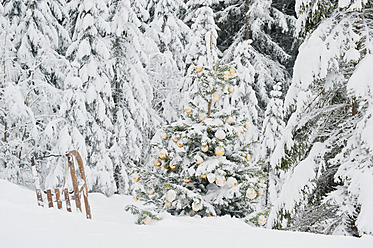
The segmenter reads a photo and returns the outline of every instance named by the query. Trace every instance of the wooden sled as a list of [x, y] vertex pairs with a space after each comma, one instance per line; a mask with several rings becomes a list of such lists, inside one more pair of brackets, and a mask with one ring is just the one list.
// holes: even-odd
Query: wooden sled
[[[75, 149], [64, 155], [60, 156], [67, 156], [68, 165], [70, 172], [73, 186], [73, 190], [71, 200], [74, 200], [76, 208], [82, 213], [82, 208], [80, 199], [82, 194], [84, 200], [85, 210], [87, 219], [92, 219], [90, 206], [88, 200], [88, 192], [86, 180], [85, 173], [82, 160], [80, 155]], [[67, 211], [72, 212], [70, 199], [70, 195], [67, 188], [60, 189], [56, 188], [53, 193], [51, 189], [46, 190], [46, 194], [49, 208], [54, 208], [54, 202], [58, 203], [57, 204], [57, 208], [62, 210], [62, 199], [61, 194], [63, 193], [65, 198], [66, 208]], [[36, 168], [35, 159], [33, 156], [31, 159], [31, 164], [35, 187], [38, 205], [44, 207], [43, 197], [43, 193], [40, 186], [40, 180]], [[79, 166], [80, 177], [84, 181], [83, 185], [79, 188], [78, 180], [75, 171], [74, 160], [74, 156]], [[47, 157], [39, 158], [37, 159], [42, 159]]]

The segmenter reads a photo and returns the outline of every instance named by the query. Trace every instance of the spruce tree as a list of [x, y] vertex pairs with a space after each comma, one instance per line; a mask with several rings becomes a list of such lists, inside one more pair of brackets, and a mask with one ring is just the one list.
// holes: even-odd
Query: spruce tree
[[265, 111], [270, 98], [270, 92], [277, 83], [281, 81], [283, 90], [285, 93], [290, 83], [293, 62], [296, 54], [296, 43], [294, 37], [294, 28], [295, 18], [280, 11], [272, 6], [272, 0], [255, 0], [251, 1], [243, 0], [231, 0], [225, 2], [218, 14], [218, 24], [222, 33], [219, 36], [218, 45], [224, 48], [224, 61], [240, 60], [246, 71], [250, 72], [254, 80], [242, 79], [244, 84], [249, 84], [254, 90], [256, 94], [259, 120], [259, 123], [262, 123]]
[[[9, 24], [6, 46], [6, 53], [13, 58], [11, 63], [3, 63], [6, 77], [4, 81], [6, 85], [4, 92], [6, 102], [5, 106], [8, 112], [4, 121], [10, 129], [6, 130], [5, 136], [8, 155], [7, 159], [10, 163], [8, 167], [9, 171], [8, 175], [12, 177], [14, 181], [24, 184], [33, 183], [25, 178], [31, 178], [29, 167], [20, 168], [29, 163], [29, 157], [33, 152], [42, 153], [54, 152], [55, 136], [49, 131], [58, 125], [58, 110], [61, 98], [59, 90], [64, 79], [64, 73], [67, 62], [59, 54], [60, 45], [68, 39], [62, 25], [63, 15], [58, 13], [58, 8], [62, 6], [63, 1], [29, 1], [4, 1], [4, 15]], [[44, 169], [41, 174], [43, 179], [47, 173]]]
[[[212, 64], [210, 53], [213, 52], [212, 56], [215, 57], [220, 54], [219, 50], [214, 48], [217, 46], [218, 31], [218, 27], [215, 22], [215, 14], [211, 6], [217, 1], [213, 0], [205, 0], [199, 1], [197, 0], [187, 1], [187, 9], [186, 16], [184, 21], [190, 26], [191, 30], [191, 37], [189, 38], [189, 42], [186, 49], [188, 52], [186, 60], [187, 65], [191, 65], [188, 72], [189, 74], [194, 68], [192, 64], [193, 61], [198, 64]], [[212, 47], [214, 49], [209, 49]]]
[[284, 131], [285, 126], [284, 119], [284, 113], [282, 95], [282, 86], [280, 82], [274, 86], [272, 91], [270, 93], [270, 99], [264, 114], [265, 118], [263, 122], [263, 126], [259, 142], [258, 156], [263, 159], [268, 177], [267, 185], [266, 205], [267, 205], [273, 202], [277, 199], [277, 194], [281, 187], [281, 173], [275, 169], [276, 162], [271, 161], [272, 155]]
[[[370, 115], [370, 96], [364, 93], [369, 87], [365, 79], [368, 74], [367, 64], [371, 61], [371, 48], [369, 34], [372, 29], [370, 2], [355, 1], [343, 2], [330, 1], [321, 6], [312, 1], [298, 1], [297, 13], [300, 17], [298, 24], [300, 34], [307, 34], [305, 42], [301, 47], [294, 69], [294, 81], [288, 92], [285, 102], [285, 108], [295, 110], [288, 122], [281, 140], [274, 153], [273, 159], [277, 161], [277, 167], [282, 169], [285, 174], [286, 182], [270, 216], [270, 222], [272, 227], [322, 233], [341, 233], [353, 235], [372, 232], [372, 226], [363, 221], [361, 216], [367, 214], [366, 210], [370, 205], [371, 197], [363, 194], [370, 184], [366, 172], [371, 170], [370, 159], [368, 155], [371, 143], [362, 136], [368, 126]], [[310, 26], [308, 19], [317, 20], [316, 16], [321, 19]]]
[[[262, 215], [264, 211], [261, 204], [261, 199], [264, 192], [264, 181], [266, 176], [262, 171], [260, 165], [252, 162], [251, 158], [254, 154], [250, 151], [251, 141], [246, 139], [248, 131], [251, 127], [247, 125], [246, 109], [241, 107], [236, 101], [236, 71], [233, 64], [222, 64], [216, 59], [215, 63], [204, 65], [196, 65], [191, 76], [194, 85], [189, 92], [189, 97], [185, 105], [185, 112], [178, 121], [160, 128], [152, 141], [152, 159], [147, 168], [134, 168], [132, 176], [134, 181], [138, 182], [134, 191], [135, 197], [149, 204], [155, 204], [157, 211], [166, 210], [175, 215], [187, 215], [214, 216], [229, 215], [244, 218], [257, 225], [265, 223], [265, 219]], [[146, 215], [142, 214], [139, 219], [139, 223], [145, 220]]]
[[150, 15], [149, 23], [146, 26], [145, 35], [151, 38], [156, 44], [158, 49], [149, 56], [150, 62], [147, 68], [147, 73], [152, 80], [153, 90], [153, 108], [163, 120], [167, 123], [174, 121], [178, 118], [178, 112], [181, 108], [180, 104], [174, 101], [175, 98], [182, 98], [180, 91], [182, 84], [182, 80], [185, 73], [185, 61], [187, 54], [186, 45], [188, 41], [190, 33], [190, 29], [183, 21], [186, 4], [180, 0], [153, 0], [149, 1], [148, 8]]
[[[80, 102], [70, 102], [65, 111], [70, 112], [83, 113], [75, 116], [79, 118], [74, 120], [70, 123], [74, 124], [69, 128], [69, 135], [71, 139], [78, 139], [80, 140], [72, 143], [81, 143], [81, 137], [84, 137], [85, 145], [86, 149], [81, 151], [83, 156], [84, 164], [88, 165], [87, 176], [88, 187], [90, 190], [102, 192], [108, 195], [113, 194], [116, 190], [114, 179], [113, 165], [109, 151], [113, 137], [113, 130], [112, 115], [113, 101], [111, 89], [112, 65], [109, 34], [110, 33], [108, 1], [86, 0], [71, 0], [67, 6], [70, 17], [69, 29], [72, 37], [72, 42], [67, 50], [66, 55], [71, 64], [71, 69], [68, 76], [73, 79], [73, 82], [67, 82], [66, 89], [68, 89], [67, 93], [72, 92], [77, 94], [77, 96], [68, 96], [72, 99], [77, 99], [82, 100], [81, 95], [81, 88], [84, 94], [84, 109]], [[75, 87], [80, 90], [76, 92], [69, 90], [68, 87]], [[77, 105], [81, 106], [78, 110], [72, 109]], [[79, 134], [73, 134], [78, 131]]]
[[[114, 176], [118, 193], [126, 193], [129, 189], [129, 182], [127, 174], [128, 166], [136, 164], [144, 164], [147, 158], [149, 151], [149, 138], [154, 131], [155, 125], [159, 122], [154, 110], [152, 110], [153, 90], [153, 86], [147, 73], [147, 69], [149, 65], [149, 60], [148, 51], [153, 50], [152, 54], [159, 50], [153, 40], [147, 37], [140, 30], [142, 24], [132, 6], [131, 1], [125, 0], [112, 1], [110, 22], [112, 27], [111, 34], [113, 65], [113, 76], [111, 84], [114, 104], [113, 113], [114, 134], [113, 143], [111, 150], [111, 154], [114, 164]], [[152, 122], [151, 119], [157, 119]]]

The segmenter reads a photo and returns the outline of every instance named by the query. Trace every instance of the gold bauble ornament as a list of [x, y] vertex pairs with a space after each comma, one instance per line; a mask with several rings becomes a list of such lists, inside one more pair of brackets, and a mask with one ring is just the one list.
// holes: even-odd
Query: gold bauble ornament
[[136, 176], [134, 176], [133, 179], [133, 181], [138, 182], [140, 179], [140, 177]]
[[186, 183], [190, 183], [191, 182], [191, 178], [184, 178], [184, 182]]
[[196, 67], [195, 68], [196, 73], [198, 73], [202, 72], [203, 68], [198, 66]]
[[167, 140], [168, 138], [167, 134], [162, 134], [161, 137], [162, 140]]
[[166, 170], [170, 168], [171, 167], [167, 164], [168, 165], [164, 165], [163, 168], [166, 169]]
[[247, 154], [245, 158], [246, 158], [247, 162], [250, 162], [252, 158], [250, 154]]
[[221, 156], [224, 155], [225, 152], [223, 147], [216, 147], [215, 149], [215, 153], [217, 156]]
[[133, 196], [133, 200], [138, 201], [140, 199], [136, 196], [137, 195]]
[[257, 193], [259, 196], [263, 195], [264, 194], [264, 190], [261, 188], [260, 188]]
[[254, 199], [257, 195], [257, 193], [254, 189], [250, 188], [247, 190], [246, 196], [250, 199]]
[[223, 73], [223, 77], [226, 81], [229, 77], [229, 75], [225, 73]]
[[166, 150], [162, 150], [159, 154], [159, 158], [162, 159], [166, 159], [168, 155]]
[[191, 108], [187, 108], [186, 107], [185, 112], [188, 114], [192, 113], [192, 109]]
[[232, 75], [236, 74], [236, 70], [233, 68], [232, 68], [229, 70], [230, 76], [234, 76]]
[[241, 128], [239, 128], [235, 134], [236, 137], [237, 135], [237, 137], [241, 135], [243, 132]]
[[199, 156], [197, 156], [196, 159], [196, 164], [199, 165], [203, 163], [203, 158]]
[[212, 93], [212, 101], [215, 102], [219, 102], [220, 98], [220, 95], [218, 93], [214, 93], [213, 95]]
[[177, 137], [172, 137], [172, 141], [175, 143], [177, 143], [179, 140], [179, 138]]
[[149, 216], [146, 216], [143, 221], [144, 223], [144, 224], [148, 225], [151, 224], [152, 220]]
[[218, 175], [216, 178], [216, 184], [219, 186], [224, 186], [226, 182], [226, 180], [224, 176]]
[[158, 160], [154, 162], [153, 165], [155, 167], [160, 167], [162, 163], [160, 162], [162, 161]]
[[177, 165], [175, 164], [173, 164], [169, 166], [172, 170], [176, 169], [177, 167]]
[[176, 199], [176, 195], [177, 195], [176, 191], [175, 191], [171, 189], [172, 190], [168, 190], [166, 193], [166, 196], [165, 197], [168, 202], [171, 202], [175, 200]]
[[244, 124], [244, 127], [247, 131], [249, 129], [249, 125], [248, 124]]
[[223, 140], [226, 136], [225, 132], [221, 129], [218, 129], [215, 134], [215, 137], [219, 140]]
[[226, 123], [229, 125], [233, 124], [232, 123], [232, 118], [231, 117], [227, 117], [225, 120], [225, 124]]
[[147, 191], [149, 195], [153, 195], [155, 192], [156, 191], [152, 188], [149, 188]]
[[168, 201], [166, 201], [165, 204], [166, 207], [168, 208], [172, 206], [172, 203]]
[[193, 201], [192, 207], [193, 211], [197, 212], [198, 211], [200, 210], [200, 204], [194, 203]]
[[237, 180], [235, 178], [231, 177], [229, 177], [227, 181], [228, 187], [231, 188], [236, 187], [238, 184]]
[[229, 93], [233, 93], [235, 89], [233, 88], [235, 87], [230, 86], [229, 88], [228, 86], [228, 91]]
[[202, 148], [201, 148], [203, 152], [207, 152], [209, 149], [208, 145], [204, 145], [206, 146], [202, 146]]
[[177, 145], [180, 149], [181, 148], [184, 146], [184, 143], [180, 141], [177, 143]]
[[260, 225], [264, 225], [266, 223], [266, 219], [265, 216], [262, 215], [258, 217], [258, 222]]
[[205, 174], [201, 174], [201, 178], [205, 179], [206, 177], [207, 179], [207, 175]]
[[207, 178], [209, 182], [210, 183], [211, 183], [215, 182], [216, 178], [215, 174], [211, 173], [209, 173], [208, 175], [207, 173]]
[[199, 115], [198, 119], [201, 121], [205, 120], [206, 116], [204, 115]]
[[263, 184], [265, 182], [264, 179], [260, 179], [258, 182], [258, 183]]

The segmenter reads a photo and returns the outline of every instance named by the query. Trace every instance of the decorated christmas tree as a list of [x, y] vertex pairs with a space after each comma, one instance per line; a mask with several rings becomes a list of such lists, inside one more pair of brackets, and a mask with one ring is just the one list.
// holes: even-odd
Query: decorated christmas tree
[[[178, 121], [159, 129], [152, 141], [153, 150], [150, 163], [144, 168], [135, 167], [132, 175], [134, 182], [134, 199], [144, 201], [152, 206], [158, 211], [165, 210], [175, 215], [186, 215], [215, 216], [228, 215], [243, 218], [256, 224], [264, 224], [262, 200], [265, 188], [265, 174], [260, 163], [253, 162], [250, 147], [254, 142], [248, 139], [251, 122], [246, 108], [239, 104], [239, 89], [235, 89], [236, 77], [236, 71], [233, 64], [223, 64], [216, 62], [209, 66], [195, 65], [195, 69], [191, 76], [193, 82], [185, 104], [185, 112]], [[136, 210], [132, 205], [131, 211], [140, 215], [138, 223], [148, 222], [152, 215]]]

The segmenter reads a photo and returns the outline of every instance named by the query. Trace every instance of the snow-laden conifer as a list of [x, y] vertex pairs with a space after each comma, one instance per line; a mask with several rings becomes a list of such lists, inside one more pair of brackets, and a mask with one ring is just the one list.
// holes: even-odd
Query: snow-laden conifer
[[[190, 29], [182, 20], [184, 16], [182, 14], [186, 8], [186, 4], [181, 0], [150, 0], [148, 6], [151, 16], [149, 23], [146, 29], [146, 34], [155, 41], [159, 48], [160, 52], [167, 54], [175, 61], [179, 70], [183, 73], [185, 69], [185, 58], [187, 54], [185, 47], [188, 41], [190, 33]], [[167, 51], [170, 53], [165, 53]]]
[[[258, 107], [260, 108], [259, 115], [262, 118], [265, 110], [270, 98], [270, 92], [274, 86], [279, 82], [283, 82], [283, 88], [287, 89], [290, 77], [289, 72], [291, 69], [293, 59], [292, 54], [294, 41], [292, 37], [293, 33], [294, 18], [283, 13], [272, 6], [272, 0], [256, 0], [252, 1], [240, 0], [232, 0], [225, 3], [225, 8], [219, 12], [218, 23], [226, 33], [224, 33], [226, 41], [220, 41], [224, 47], [230, 45], [224, 53], [224, 60], [229, 61], [234, 59], [241, 60], [242, 65], [247, 67], [253, 73], [254, 81], [251, 86], [255, 91], [257, 95]], [[279, 42], [276, 37], [280, 34], [285, 37], [289, 37], [287, 42]], [[231, 24], [230, 19], [234, 19], [236, 23], [240, 23], [239, 28]], [[248, 84], [247, 79], [243, 84]], [[232, 35], [235, 39], [229, 39]]]
[[[370, 2], [357, 11], [346, 6], [354, 6], [351, 2], [342, 8], [330, 13], [320, 7], [314, 9], [328, 18], [321, 19], [318, 26], [312, 29], [303, 23], [297, 24], [303, 29], [298, 32], [310, 33], [301, 47], [294, 69], [294, 81], [286, 96], [285, 107], [295, 109], [288, 122], [281, 140], [276, 148], [273, 159], [277, 161], [277, 166], [286, 172], [284, 185], [270, 217], [270, 224], [275, 227], [325, 233], [346, 233], [357, 236], [363, 233], [372, 233], [372, 227], [365, 218], [371, 218], [366, 209], [370, 207], [371, 197], [365, 194], [366, 190], [370, 185], [371, 169], [369, 153], [371, 148], [370, 143], [363, 135], [369, 127], [370, 117], [370, 103], [368, 69], [372, 50], [370, 34], [372, 29]], [[340, 7], [336, 1], [331, 8], [336, 9]], [[299, 8], [298, 11], [301, 16], [305, 8]]]
[[146, 27], [145, 35], [152, 39], [157, 45], [158, 49], [150, 54], [150, 62], [147, 68], [147, 73], [152, 80], [152, 84], [154, 89], [153, 108], [163, 120], [169, 123], [179, 118], [177, 113], [180, 109], [180, 101], [183, 96], [179, 93], [182, 86], [182, 79], [185, 73], [185, 61], [187, 54], [186, 46], [190, 35], [190, 28], [182, 21], [186, 6], [184, 2], [179, 0], [155, 0], [149, 2], [148, 9], [151, 15], [149, 23]]
[[[69, 40], [62, 24], [64, 16], [58, 13], [58, 8], [62, 8], [64, 1], [44, 1], [4, 1], [4, 15], [9, 22], [8, 37], [4, 49], [10, 51], [9, 56], [5, 56], [5, 61], [10, 58], [12, 62], [3, 66], [7, 76], [4, 81], [6, 85], [4, 91], [8, 112], [6, 118], [7, 126], [11, 128], [7, 130], [6, 144], [10, 156], [7, 160], [14, 165], [8, 167], [9, 170], [16, 170], [7, 174], [21, 183], [32, 183], [24, 181], [30, 176], [29, 166], [25, 166], [21, 173], [15, 172], [29, 162], [30, 155], [34, 152], [41, 153], [55, 152], [56, 136], [51, 135], [48, 128], [58, 117], [58, 111], [60, 100], [60, 89], [65, 76], [66, 61], [59, 54], [62, 43]], [[47, 163], [41, 174], [46, 176]]]
[[[113, 163], [110, 157], [109, 149], [113, 138], [113, 130], [112, 115], [113, 101], [111, 87], [112, 72], [111, 47], [109, 36], [111, 29], [108, 21], [109, 17], [108, 1], [84, 0], [74, 0], [69, 2], [68, 7], [71, 21], [69, 30], [71, 31], [72, 38], [72, 42], [67, 50], [66, 55], [72, 65], [69, 75], [72, 82], [65, 81], [65, 92], [70, 99], [79, 99], [79, 102], [71, 102], [65, 109], [66, 113], [71, 112], [77, 112], [75, 116], [82, 119], [74, 119], [71, 126], [67, 126], [70, 139], [77, 139], [71, 143], [81, 143], [84, 139], [86, 150], [81, 151], [84, 158], [84, 162], [90, 169], [87, 173], [87, 181], [89, 190], [100, 191], [109, 195], [113, 193], [116, 189], [113, 176]], [[81, 102], [82, 99], [81, 92], [84, 92], [84, 109]], [[71, 91], [71, 87], [76, 87], [78, 91]], [[80, 106], [78, 110], [74, 109], [76, 105]], [[72, 93], [77, 95], [68, 95]]]
[[277, 144], [281, 138], [284, 131], [285, 125], [284, 119], [283, 100], [281, 99], [283, 94], [282, 89], [282, 85], [283, 84], [279, 83], [274, 86], [272, 91], [270, 93], [270, 99], [264, 114], [265, 118], [263, 122], [263, 127], [260, 135], [258, 155], [264, 162], [268, 177], [267, 186], [266, 204], [272, 203], [276, 200], [278, 191], [279, 191], [282, 185], [281, 180], [283, 175], [277, 171], [275, 167], [276, 163], [274, 163], [270, 160], [275, 149]]
[[147, 73], [147, 69], [151, 61], [150, 57], [155, 55], [158, 51], [157, 47], [153, 40], [149, 38], [140, 31], [142, 24], [130, 1], [126, 0], [119, 0], [113, 2], [111, 6], [111, 42], [113, 61], [113, 71], [114, 75], [111, 85], [113, 94], [114, 106], [113, 112], [114, 134], [113, 145], [111, 149], [111, 154], [115, 167], [115, 178], [118, 191], [122, 193], [128, 190], [129, 183], [126, 169], [130, 166], [144, 164], [149, 153], [149, 142], [148, 140], [159, 121], [152, 109], [153, 87]]
[[258, 223], [258, 216], [264, 212], [260, 199], [264, 197], [264, 182], [265, 176], [260, 167], [256, 162], [250, 149], [252, 140], [248, 139], [252, 127], [248, 125], [247, 110], [237, 99], [240, 91], [236, 89], [236, 70], [232, 64], [222, 64], [217, 59], [215, 64], [207, 65], [196, 65], [192, 74], [187, 76], [194, 80], [184, 107], [184, 111], [179, 120], [160, 128], [152, 140], [153, 149], [151, 159], [146, 168], [133, 168], [133, 179], [135, 183], [134, 198], [156, 205], [156, 211], [165, 210], [174, 214], [181, 215], [220, 216], [225, 214], [244, 218], [257, 225], [261, 225], [266, 222]]

